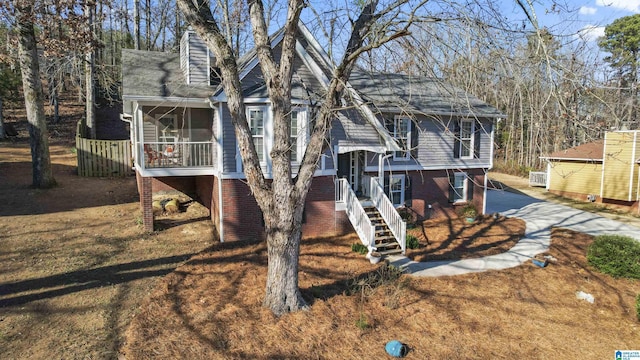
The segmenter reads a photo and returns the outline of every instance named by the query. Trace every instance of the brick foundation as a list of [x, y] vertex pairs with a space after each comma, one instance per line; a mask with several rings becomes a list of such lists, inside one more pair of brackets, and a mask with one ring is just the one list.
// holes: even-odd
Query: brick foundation
[[152, 186], [152, 177], [143, 177], [136, 173], [136, 178], [137, 182], [142, 214], [143, 227], [145, 231], [152, 232], [154, 229], [154, 218], [152, 206], [153, 197]]
[[[213, 176], [142, 178], [137, 173], [138, 185], [144, 218], [145, 229], [153, 229], [153, 217], [151, 203], [153, 192], [175, 190], [190, 194], [210, 210], [211, 219], [218, 232], [222, 226], [224, 241], [261, 240], [265, 237], [262, 214], [245, 180], [233, 179], [222, 179], [222, 200], [218, 189], [219, 180]], [[335, 211], [335, 188], [333, 176], [314, 177], [306, 202], [302, 228], [303, 238], [333, 236], [350, 233], [354, 231], [344, 211]], [[434, 217], [455, 216], [456, 206], [448, 201], [450, 171], [413, 171], [405, 173], [411, 180], [412, 204], [411, 208], [419, 221]], [[474, 189], [473, 202], [480, 211], [482, 208], [484, 191], [482, 186], [484, 182], [484, 172], [480, 169], [466, 171], [475, 183]], [[220, 213], [222, 213], [222, 224], [220, 224]]]

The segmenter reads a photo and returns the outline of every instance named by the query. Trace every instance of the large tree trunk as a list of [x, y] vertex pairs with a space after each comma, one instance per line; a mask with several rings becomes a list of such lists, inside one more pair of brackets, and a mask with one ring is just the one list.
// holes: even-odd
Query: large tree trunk
[[299, 226], [297, 231], [292, 230], [295, 204], [290, 204], [289, 210], [285, 213], [265, 215], [265, 220], [267, 235], [268, 257], [268, 269], [265, 298], [262, 305], [272, 310], [274, 314], [281, 314], [306, 308], [306, 303], [299, 290], [298, 281], [298, 270], [301, 232]]
[[51, 168], [48, 138], [48, 133], [44, 109], [44, 100], [39, 68], [37, 48], [33, 24], [31, 20], [32, 12], [32, 6], [21, 1], [14, 3], [16, 14], [16, 25], [19, 35], [18, 51], [23, 85], [24, 98], [29, 130], [32, 159], [32, 185], [37, 188], [49, 188], [56, 184]]

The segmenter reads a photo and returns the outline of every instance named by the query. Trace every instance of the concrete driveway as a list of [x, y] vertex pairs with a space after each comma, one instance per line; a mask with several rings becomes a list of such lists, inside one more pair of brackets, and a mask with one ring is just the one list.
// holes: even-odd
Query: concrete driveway
[[402, 267], [415, 276], [441, 276], [454, 275], [491, 270], [499, 270], [517, 266], [529, 260], [534, 256], [548, 250], [550, 243], [551, 227], [561, 227], [593, 235], [609, 234], [626, 235], [640, 240], [640, 228], [603, 217], [599, 215], [579, 210], [563, 205], [540, 200], [526, 195], [499, 190], [489, 190], [487, 194], [487, 214], [499, 213], [505, 216], [521, 218], [526, 222], [525, 236], [515, 246], [505, 253], [481, 258], [452, 261], [414, 262], [405, 257], [394, 257], [389, 259], [393, 265]]

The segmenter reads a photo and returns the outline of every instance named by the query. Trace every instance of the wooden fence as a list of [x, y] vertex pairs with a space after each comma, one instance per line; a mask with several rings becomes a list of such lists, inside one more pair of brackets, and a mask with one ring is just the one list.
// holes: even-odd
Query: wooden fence
[[78, 122], [76, 141], [78, 172], [78, 176], [95, 177], [122, 177], [131, 175], [132, 171], [132, 167], [131, 144], [129, 140], [100, 140], [88, 139], [81, 136], [85, 133], [82, 122]]

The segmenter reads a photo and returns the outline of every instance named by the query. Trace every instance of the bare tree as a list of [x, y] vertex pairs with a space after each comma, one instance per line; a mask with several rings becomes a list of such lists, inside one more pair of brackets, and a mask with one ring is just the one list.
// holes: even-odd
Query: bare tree
[[[269, 94], [274, 122], [274, 145], [271, 154], [274, 175], [271, 182], [266, 180], [262, 171], [246, 118], [236, 58], [233, 50], [205, 0], [177, 0], [187, 21], [215, 54], [233, 123], [247, 181], [256, 200], [263, 213], [267, 240], [269, 262], [264, 305], [277, 314], [303, 309], [307, 306], [300, 293], [298, 286], [298, 262], [304, 204], [335, 111], [341, 104], [341, 100], [346, 89], [345, 85], [358, 58], [367, 51], [408, 33], [409, 20], [391, 25], [383, 26], [379, 23], [384, 16], [397, 14], [407, 1], [396, 1], [376, 12], [378, 1], [368, 1], [364, 3], [352, 25], [346, 48], [328, 83], [326, 95], [318, 111], [308, 144], [298, 174], [293, 179], [291, 168], [290, 124], [288, 119], [291, 109], [291, 90], [297, 26], [304, 4], [302, 0], [289, 0], [279, 62], [274, 57], [267, 31], [263, 1], [248, 1], [248, 5], [257, 55]], [[386, 33], [375, 42], [365, 43], [365, 38], [377, 22], [376, 30]]]
[[49, 152], [48, 133], [44, 110], [44, 102], [38, 59], [37, 45], [33, 22], [33, 4], [26, 1], [17, 0], [13, 3], [16, 19], [16, 27], [18, 31], [19, 41], [18, 51], [22, 77], [25, 105], [28, 123], [32, 160], [32, 185], [37, 188], [49, 188], [56, 184], [52, 171]]
[[85, 57], [85, 121], [91, 138], [95, 139], [97, 135], [95, 111], [95, 52], [93, 44], [93, 40], [95, 24], [95, 19], [96, 3], [93, 1], [86, 1], [84, 7], [85, 15], [89, 29]]
[[140, 0], [134, 0], [134, 47], [137, 51], [141, 49], [140, 44], [141, 39], [140, 30]]

